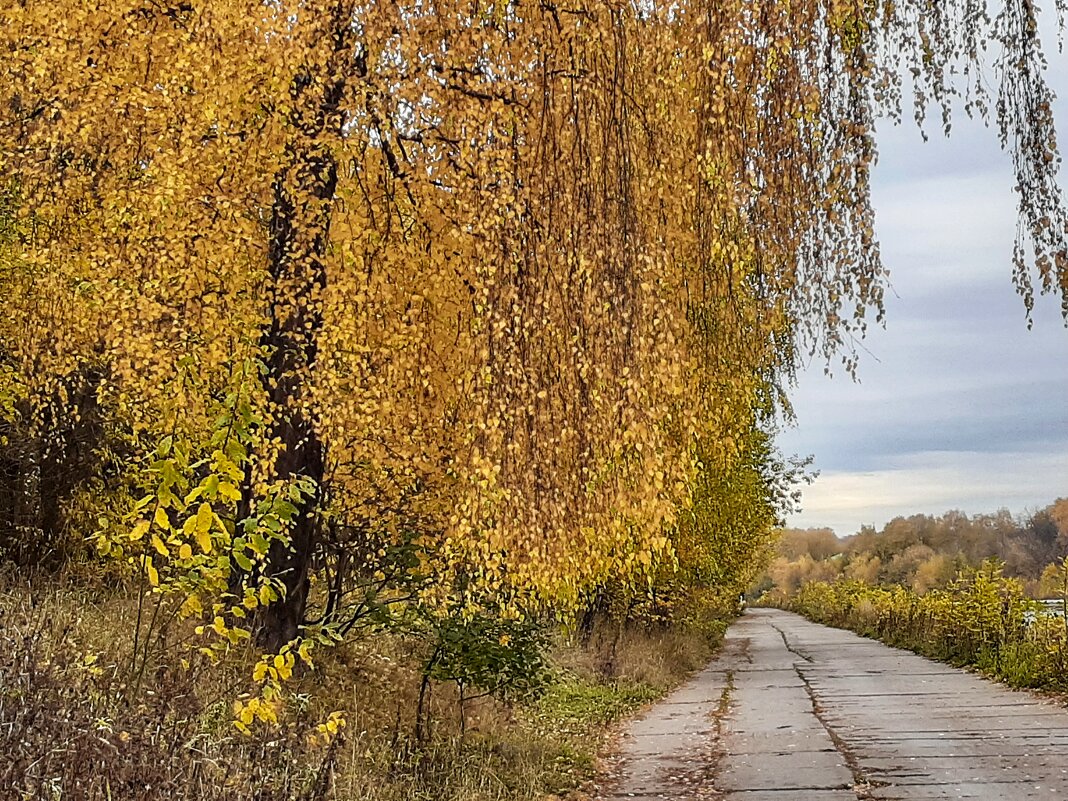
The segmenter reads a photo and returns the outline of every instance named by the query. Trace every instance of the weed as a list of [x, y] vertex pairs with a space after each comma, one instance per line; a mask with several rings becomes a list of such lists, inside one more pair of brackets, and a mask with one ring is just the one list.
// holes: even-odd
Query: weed
[[990, 561], [978, 568], [962, 571], [948, 588], [920, 594], [899, 586], [882, 587], [851, 580], [806, 583], [785, 606], [821, 623], [844, 628], [959, 666], [976, 668], [1015, 687], [1063, 689], [1068, 685], [1068, 633], [1063, 616], [1043, 615], [1033, 602], [1028, 601], [1018, 580], [1002, 576], [1000, 564]]
[[[560, 634], [550, 651], [549, 680], [539, 698], [506, 703], [494, 697], [467, 698], [461, 723], [458, 684], [437, 680], [427, 710], [434, 725], [421, 742], [414, 734], [424, 657], [420, 642], [383, 632], [323, 653], [314, 670], [297, 677], [280, 713], [281, 724], [245, 737], [234, 729], [231, 703], [245, 688], [256, 653], [237, 654], [231, 663], [181, 665], [189, 650], [177, 647], [186, 634], [176, 625], [142, 642], [136, 666], [131, 659], [134, 606], [121, 586], [102, 591], [55, 581], [21, 583], [0, 578], [0, 801], [113, 801], [212, 801], [225, 798], [279, 801], [527, 801], [570, 792], [592, 779], [596, 756], [611, 725], [669, 690], [711, 654], [708, 639], [684, 631], [624, 629], [581, 646]], [[316, 726], [336, 710], [341, 711], [348, 724], [326, 745], [316, 737]], [[606, 678], [598, 668], [611, 647], [616, 675]]]

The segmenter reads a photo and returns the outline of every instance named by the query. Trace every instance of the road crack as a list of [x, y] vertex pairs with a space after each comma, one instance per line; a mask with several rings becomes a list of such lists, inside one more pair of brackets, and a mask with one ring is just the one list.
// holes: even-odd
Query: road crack
[[[838, 733], [827, 718], [825, 711], [815, 690], [800, 664], [795, 663], [794, 669], [803, 685], [812, 705], [813, 714], [820, 723], [853, 776], [853, 784], [852, 789], [859, 801], [867, 801], [873, 798], [872, 791], [877, 788], [889, 786], [890, 783], [871, 778], [863, 769], [858, 756]], [[779, 634], [783, 641], [785, 648], [791, 653], [799, 657], [809, 664], [813, 664], [815, 660], [790, 641], [785, 631], [773, 623], [769, 623]]]
[[[709, 773], [712, 778], [709, 798], [722, 798], [722, 794], [716, 788], [717, 779], [724, 761], [728, 756], [725, 745], [727, 719], [730, 713], [732, 696], [735, 689], [735, 670], [727, 667], [724, 672], [724, 682], [717, 705], [710, 713], [713, 725], [713, 740], [710, 747], [708, 763]], [[741, 656], [751, 663], [751, 659], [748, 653], [749, 642], [745, 639], [741, 646]]]
[[791, 644], [787, 635], [784, 630], [769, 621], [769, 625], [778, 632], [783, 642], [785, 648], [790, 652], [810, 663], [814, 663], [814, 659], [809, 655], [800, 650], [798, 646]]

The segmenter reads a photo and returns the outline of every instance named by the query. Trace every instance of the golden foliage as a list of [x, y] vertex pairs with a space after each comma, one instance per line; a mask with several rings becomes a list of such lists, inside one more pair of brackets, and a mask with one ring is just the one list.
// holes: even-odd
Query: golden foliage
[[[459, 577], [475, 577], [480, 588], [567, 606], [608, 577], [641, 577], [669, 555], [678, 512], [698, 502], [703, 470], [730, 471], [771, 392], [788, 379], [800, 348], [843, 353], [848, 370], [869, 308], [880, 318], [883, 279], [868, 192], [875, 110], [899, 104], [898, 61], [918, 64], [918, 92], [943, 103], [953, 55], [977, 60], [981, 24], [962, 29], [953, 15], [985, 6], [964, 0], [932, 13], [926, 4], [835, 2], [533, 3], [496, 0], [382, 3], [227, 0], [17, 3], [0, 4], [0, 41], [8, 80], [0, 83], [0, 162], [11, 223], [2, 243], [4, 403], [34, 425], [42, 408], [64, 408], [62, 381], [90, 366], [101, 372], [96, 401], [139, 454], [167, 436], [208, 454], [217, 400], [246, 391], [258, 421], [248, 469], [232, 482], [236, 519], [277, 483], [303, 477], [317, 486], [294, 512], [291, 539], [271, 546], [265, 560], [295, 611], [277, 624], [286, 641], [302, 615], [312, 557], [327, 526], [384, 532], [387, 541], [418, 521], [430, 603], [455, 604]], [[1012, 34], [1034, 11], [1013, 4], [989, 25], [1011, 52], [998, 68], [1009, 85], [1024, 70], [1029, 81], [1002, 108], [1004, 130], [1014, 134], [1023, 216], [1044, 288], [1065, 279], [1063, 212], [1053, 179], [1051, 120], [1028, 113], [1046, 102], [1034, 29]], [[204, 543], [163, 539], [151, 545], [186, 562], [201, 558]], [[925, 45], [897, 48], [917, 31]], [[374, 571], [378, 549], [358, 556]]]

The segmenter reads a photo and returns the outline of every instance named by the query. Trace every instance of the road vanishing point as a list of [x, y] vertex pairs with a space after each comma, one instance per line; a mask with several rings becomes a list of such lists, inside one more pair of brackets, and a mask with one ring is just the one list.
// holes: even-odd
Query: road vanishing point
[[857, 799], [978, 799], [1004, 801], [1068, 798], [1068, 710], [1063, 705], [993, 683], [978, 676], [844, 631], [812, 623], [797, 615], [772, 609], [751, 609], [729, 629], [719, 656], [710, 666], [632, 724], [610, 762], [609, 774], [597, 798], [605, 800], [652, 799], [751, 801], [853, 801]]

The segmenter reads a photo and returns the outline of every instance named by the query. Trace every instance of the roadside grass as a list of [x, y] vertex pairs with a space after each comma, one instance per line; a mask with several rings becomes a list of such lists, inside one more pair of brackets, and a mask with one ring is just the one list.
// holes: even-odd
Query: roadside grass
[[798, 613], [816, 622], [845, 629], [955, 666], [972, 668], [1011, 687], [1042, 690], [1062, 696], [1068, 689], [1068, 630], [1064, 616], [1041, 615], [1036, 604], [1025, 597], [1020, 581], [1002, 576], [998, 565], [992, 563], [963, 573], [948, 588], [920, 594], [900, 586], [882, 587], [851, 580], [806, 583], [792, 598], [779, 598], [772, 604]]
[[[512, 706], [489, 698], [466, 701], [461, 728], [458, 695], [450, 685], [435, 685], [431, 701], [433, 728], [422, 743], [413, 737], [420, 676], [416, 647], [401, 637], [381, 634], [348, 643], [322, 655], [315, 669], [296, 679], [280, 713], [281, 725], [242, 736], [232, 725], [232, 703], [245, 691], [256, 654], [249, 651], [217, 665], [192, 655], [181, 624], [162, 625], [133, 653], [136, 604], [121, 586], [103, 590], [54, 580], [26, 581], [0, 577], [0, 801], [216, 800], [300, 801], [529, 801], [574, 793], [593, 780], [597, 757], [614, 725], [672, 688], [712, 656], [711, 641], [692, 631], [597, 630], [585, 645], [560, 637], [552, 656], [554, 679], [538, 699]], [[341, 711], [347, 725], [327, 743], [315, 729], [333, 711]]]

